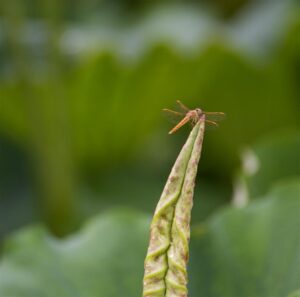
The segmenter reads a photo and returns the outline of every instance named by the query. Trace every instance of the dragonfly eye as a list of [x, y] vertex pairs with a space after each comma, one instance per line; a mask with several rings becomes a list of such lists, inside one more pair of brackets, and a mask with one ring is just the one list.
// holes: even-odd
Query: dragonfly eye
[[196, 112], [197, 112], [199, 116], [203, 113], [201, 109], [200, 108], [196, 108]]

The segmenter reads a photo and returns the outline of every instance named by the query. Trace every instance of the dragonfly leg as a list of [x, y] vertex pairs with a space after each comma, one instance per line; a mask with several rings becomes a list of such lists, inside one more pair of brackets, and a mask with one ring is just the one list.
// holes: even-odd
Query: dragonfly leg
[[218, 127], [218, 124], [216, 122], [208, 120], [205, 120], [205, 122], [208, 122], [206, 123], [211, 124], [217, 127]]
[[196, 125], [196, 124], [199, 120], [199, 118], [193, 118], [192, 121], [192, 125]]

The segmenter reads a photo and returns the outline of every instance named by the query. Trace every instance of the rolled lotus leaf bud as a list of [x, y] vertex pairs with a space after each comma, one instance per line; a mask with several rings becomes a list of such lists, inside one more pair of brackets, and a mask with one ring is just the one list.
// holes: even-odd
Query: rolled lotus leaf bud
[[197, 123], [193, 128], [174, 165], [169, 176], [157, 206], [151, 223], [150, 238], [147, 255], [145, 261], [145, 269], [143, 285], [143, 297], [186, 297], [188, 293], [187, 288], [188, 277], [187, 276], [187, 264], [189, 256], [190, 223], [191, 211], [193, 204], [193, 196], [198, 164], [200, 158], [205, 127], [205, 115], [202, 115]]

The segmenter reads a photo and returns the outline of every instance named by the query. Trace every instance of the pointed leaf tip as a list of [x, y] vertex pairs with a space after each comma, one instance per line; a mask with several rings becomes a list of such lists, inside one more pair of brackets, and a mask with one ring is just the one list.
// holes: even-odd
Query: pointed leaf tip
[[150, 238], [147, 255], [145, 261], [145, 266], [143, 294], [144, 297], [179, 297], [187, 296], [187, 271], [186, 267], [188, 262], [189, 252], [190, 225], [191, 211], [193, 204], [193, 196], [198, 164], [200, 158], [205, 127], [205, 117], [202, 117], [194, 127], [191, 132], [178, 157], [172, 169], [155, 211], [151, 225]]

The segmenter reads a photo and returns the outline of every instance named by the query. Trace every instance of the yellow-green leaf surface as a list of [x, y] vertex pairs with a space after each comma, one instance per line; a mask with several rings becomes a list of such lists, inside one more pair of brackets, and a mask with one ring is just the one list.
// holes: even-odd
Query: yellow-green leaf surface
[[300, 290], [298, 290], [294, 292], [289, 295], [288, 297], [300, 297]]
[[143, 296], [147, 297], [180, 296], [187, 296], [187, 272], [186, 268], [189, 252], [190, 224], [190, 216], [193, 203], [193, 195], [197, 168], [201, 152], [206, 118], [202, 117], [192, 130], [173, 167], [155, 211], [151, 226], [150, 239], [148, 251], [145, 261], [144, 287]]

